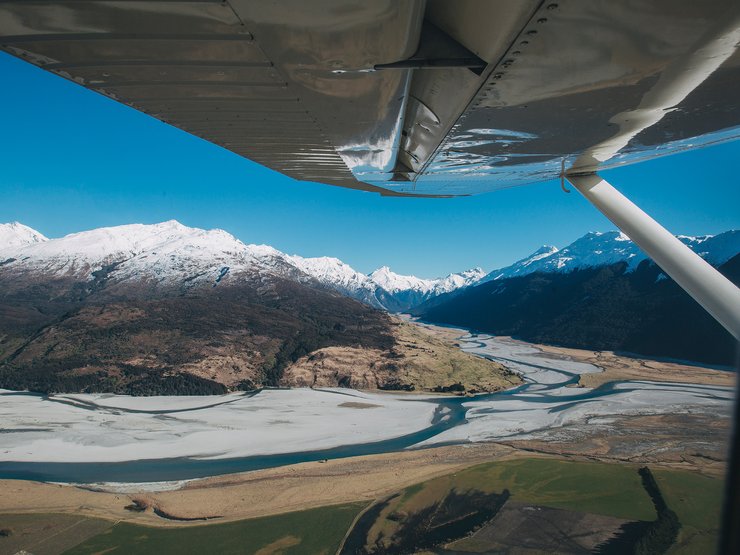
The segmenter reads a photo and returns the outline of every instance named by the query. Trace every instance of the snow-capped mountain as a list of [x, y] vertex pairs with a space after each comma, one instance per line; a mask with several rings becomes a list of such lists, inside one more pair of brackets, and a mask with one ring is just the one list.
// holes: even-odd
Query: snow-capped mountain
[[718, 266], [731, 259], [740, 252], [740, 230], [732, 230], [712, 236], [711, 235], [696, 237], [682, 236], [678, 236], [679, 239], [688, 245], [696, 252], [711, 264]]
[[236, 273], [268, 272], [282, 275], [296, 269], [285, 260], [286, 256], [275, 249], [262, 245], [246, 245], [222, 230], [204, 230], [186, 227], [175, 220], [151, 225], [135, 224], [104, 228], [71, 234], [61, 238], [26, 244], [13, 248], [13, 237], [0, 251], [6, 257], [16, 259], [5, 261], [5, 271], [22, 270], [48, 276], [72, 278], [83, 281], [92, 279], [97, 272], [105, 271], [111, 281], [120, 282], [135, 279], [149, 280], [166, 285], [187, 281], [193, 285], [202, 281], [219, 282], [231, 269]]
[[387, 291], [393, 293], [406, 290], [414, 290], [420, 292], [427, 292], [432, 290], [434, 286], [433, 280], [424, 279], [413, 276], [407, 276], [396, 274], [387, 266], [383, 266], [370, 274], [370, 280]]
[[537, 271], [539, 261], [545, 259], [558, 252], [557, 247], [545, 245], [538, 249], [528, 257], [522, 259], [507, 267], [495, 270], [485, 276], [480, 282], [502, 279], [519, 275], [525, 275]]
[[206, 230], [187, 227], [173, 220], [153, 225], [135, 224], [96, 229], [49, 240], [39, 233], [21, 224], [3, 224], [0, 239], [0, 263], [3, 272], [25, 272], [41, 276], [88, 281], [104, 276], [108, 285], [143, 281], [160, 286], [188, 288], [206, 285], [214, 286], [235, 280], [258, 279], [271, 276], [290, 279], [298, 282], [319, 284], [378, 308], [401, 310], [436, 295], [469, 285], [482, 277], [484, 272], [478, 269], [433, 280], [398, 275], [383, 267], [369, 276], [362, 274], [338, 259], [329, 257], [307, 258], [286, 254], [270, 246], [245, 244], [223, 230]]
[[[645, 254], [620, 232], [590, 232], [564, 248], [543, 246], [531, 255], [507, 267], [487, 273], [478, 268], [436, 279], [429, 279], [397, 274], [385, 265], [366, 276], [337, 258], [325, 257], [309, 258], [286, 254], [270, 246], [246, 244], [223, 230], [206, 230], [188, 227], [173, 220], [153, 225], [135, 224], [103, 228], [76, 233], [57, 239], [48, 239], [34, 230], [17, 222], [0, 225], [0, 273], [22, 272], [48, 277], [90, 281], [104, 277], [108, 285], [144, 282], [157, 286], [189, 288], [207, 285], [212, 287], [242, 280], [265, 280], [272, 276], [331, 289], [374, 307], [394, 311], [404, 311], [444, 294], [459, 291], [472, 285], [539, 272], [567, 273], [577, 269], [607, 265], [625, 261], [632, 272], [646, 258]], [[678, 237], [716, 267], [740, 252], [740, 231], [735, 230], [712, 236]]]
[[413, 291], [422, 294], [438, 295], [468, 286], [481, 280], [487, 274], [480, 268], [476, 268], [459, 273], [454, 273], [442, 278], [432, 279], [426, 279], [413, 276], [400, 275], [394, 272], [387, 266], [383, 266], [370, 274], [369, 279], [387, 292], [396, 293], [406, 291]]
[[[420, 304], [434, 297], [460, 289], [476, 283], [485, 276], [485, 272], [479, 268], [472, 269], [464, 272], [451, 274], [445, 277], [434, 279], [427, 279], [397, 274], [385, 265], [371, 273], [369, 277], [372, 282], [376, 284], [380, 291], [389, 293], [388, 297], [383, 299], [383, 303], [386, 308], [393, 311], [403, 311]], [[382, 298], [381, 294], [377, 295]]]
[[[620, 262], [627, 262], [627, 272], [634, 271], [640, 263], [647, 258], [643, 251], [626, 236], [618, 231], [609, 232], [590, 232], [562, 249], [551, 246], [543, 246], [527, 257], [520, 260], [509, 266], [495, 270], [486, 275], [479, 283], [526, 275], [536, 272], [551, 272], [568, 273], [578, 269], [610, 265]], [[719, 266], [740, 252], [740, 231], [732, 230], [713, 236], [678, 236], [679, 239], [713, 265]]]
[[388, 308], [384, 305], [382, 292], [378, 290], [378, 286], [368, 276], [357, 271], [347, 264], [336, 258], [324, 257], [306, 258], [295, 255], [287, 257], [298, 269], [322, 283], [341, 293], [359, 300], [377, 308]]
[[0, 253], [7, 249], [15, 249], [23, 246], [46, 241], [48, 240], [45, 236], [29, 227], [17, 222], [10, 222], [12, 223], [0, 224]]

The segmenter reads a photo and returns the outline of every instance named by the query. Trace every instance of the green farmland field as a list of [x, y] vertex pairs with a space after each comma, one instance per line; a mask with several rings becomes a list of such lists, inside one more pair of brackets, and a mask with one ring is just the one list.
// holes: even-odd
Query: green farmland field
[[425, 488], [440, 489], [478, 489], [488, 492], [510, 490], [512, 500], [521, 501], [539, 505], [638, 520], [652, 520], [657, 518], [652, 502], [643, 488], [636, 466], [613, 464], [563, 461], [531, 458], [489, 463], [477, 466], [425, 483]]
[[[208, 553], [270, 555], [334, 555], [355, 518], [368, 503], [357, 502], [234, 522], [187, 525], [163, 528], [105, 521], [77, 515], [40, 514], [28, 515], [0, 515], [0, 528], [11, 531], [6, 537], [0, 537], [0, 555], [25, 549], [37, 555], [90, 555], [98, 553], [136, 555], [161, 553], [194, 554]], [[481, 464], [407, 487], [388, 500], [385, 507], [368, 529], [368, 538], [391, 537], [398, 528], [400, 520], [450, 498], [452, 491], [464, 496], [468, 492], [500, 493], [508, 489], [511, 501], [534, 505], [601, 515], [632, 521], [652, 521], [657, 518], [654, 506], [642, 484], [637, 465], [580, 462], [535, 458], [525, 458]], [[722, 481], [690, 472], [654, 468], [653, 473], [667, 504], [678, 516], [681, 526], [677, 540], [667, 554], [680, 555], [712, 553], [716, 546], [723, 489]]]
[[348, 504], [320, 508], [274, 516], [221, 524], [212, 524], [179, 528], [157, 528], [121, 523], [115, 525], [108, 531], [86, 541], [65, 553], [69, 555], [90, 555], [98, 553], [134, 555], [161, 553], [193, 554], [216, 553], [221, 555], [234, 554], [262, 554], [309, 555], [334, 554], [353, 519], [365, 504]]

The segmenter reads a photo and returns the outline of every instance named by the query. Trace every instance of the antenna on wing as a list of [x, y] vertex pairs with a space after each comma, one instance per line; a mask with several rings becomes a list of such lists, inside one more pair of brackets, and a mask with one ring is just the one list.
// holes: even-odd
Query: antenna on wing
[[569, 193], [572, 191], [568, 189], [567, 189], [565, 185], [565, 158], [561, 158], [561, 163], [560, 182], [561, 188], [565, 193]]

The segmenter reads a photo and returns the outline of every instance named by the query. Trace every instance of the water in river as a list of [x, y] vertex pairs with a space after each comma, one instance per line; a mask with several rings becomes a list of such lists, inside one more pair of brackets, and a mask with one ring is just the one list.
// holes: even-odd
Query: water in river
[[[470, 397], [369, 396], [350, 391], [311, 392], [316, 395], [331, 395], [332, 405], [322, 413], [323, 400], [293, 421], [279, 419], [298, 409], [275, 402], [269, 406], [257, 404], [269, 393], [249, 394], [200, 401], [197, 407], [175, 401], [164, 407], [156, 407], [157, 399], [152, 397], [133, 408], [118, 398], [72, 396], [43, 399], [29, 394], [6, 392], [0, 398], [17, 402], [24, 396], [40, 403], [30, 416], [0, 430], [0, 474], [0, 478], [81, 483], [175, 481], [286, 465], [295, 463], [382, 453], [446, 443], [461, 443], [537, 436], [557, 427], [591, 417], [634, 413], [647, 414], [684, 410], [728, 411], [733, 393], [727, 388], [651, 382], [614, 382], [595, 389], [573, 388], [580, 374], [601, 371], [593, 365], [548, 355], [531, 345], [481, 334], [469, 334], [460, 340], [463, 350], [501, 362], [521, 375], [526, 383], [507, 391]], [[56, 437], [85, 424], [78, 419], [92, 420], [104, 426], [123, 418], [143, 418], [127, 425], [168, 425], [168, 419], [186, 423], [184, 431], [173, 432], [171, 427], [140, 432], [160, 435], [163, 443], [176, 441], [170, 435], [186, 434], [194, 452], [169, 456], [164, 448], [158, 456], [132, 460], [96, 458], [107, 435], [78, 433], [65, 445], [74, 445], [78, 455], [75, 461], [58, 460], [53, 451], [40, 449], [38, 441], [60, 441]], [[196, 447], [198, 415], [214, 409], [233, 418], [233, 425], [254, 414], [271, 413], [263, 429], [273, 426], [294, 429], [301, 421], [315, 422], [305, 429], [309, 442], [298, 444], [276, 432], [260, 439], [260, 448], [245, 456], [204, 456]], [[387, 403], [362, 412], [362, 419], [353, 413], [338, 417], [335, 411], [337, 395], [349, 395], [360, 402], [379, 403], [378, 399], [392, 399]], [[62, 422], [45, 408], [62, 404], [74, 411], [76, 421]], [[331, 426], [340, 419], [348, 427], [357, 427], [358, 433], [320, 434], [322, 426]], [[271, 391], [268, 398], [277, 401], [293, 393], [289, 391]], [[318, 433], [317, 448], [311, 448], [310, 433]], [[368, 424], [383, 430], [362, 435]], [[204, 429], [203, 435], [218, 433]], [[5, 443], [13, 449], [2, 449]]]

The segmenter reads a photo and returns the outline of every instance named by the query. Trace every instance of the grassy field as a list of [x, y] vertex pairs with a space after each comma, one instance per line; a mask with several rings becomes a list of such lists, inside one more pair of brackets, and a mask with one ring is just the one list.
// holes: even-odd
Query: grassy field
[[[488, 492], [499, 492], [507, 488], [511, 493], [511, 500], [549, 507], [572, 510], [632, 520], [652, 521], [656, 518], [655, 510], [637, 472], [638, 466], [614, 464], [562, 461], [547, 459], [520, 459], [480, 465], [407, 488], [383, 513], [412, 513], [441, 499], [452, 489], [460, 491], [477, 489]], [[682, 526], [677, 542], [667, 553], [673, 555], [699, 555], [715, 552], [724, 486], [722, 481], [690, 472], [659, 469], [653, 472], [667, 504], [677, 514]], [[393, 521], [376, 522], [374, 532], [392, 533]]]
[[[410, 505], [423, 504], [436, 495], [435, 491], [448, 491], [453, 488], [462, 489], [479, 489], [486, 492], [499, 492], [507, 488], [511, 493], [511, 499], [549, 507], [568, 509], [628, 519], [651, 520], [657, 517], [651, 500], [644, 490], [636, 467], [624, 465], [562, 461], [547, 459], [520, 459], [479, 465], [454, 474], [426, 482], [424, 488], [415, 495], [403, 501]], [[414, 509], [409, 505], [405, 510]]]
[[347, 529], [364, 504], [349, 504], [320, 508], [274, 516], [221, 524], [213, 524], [175, 529], [154, 528], [122, 523], [117, 524], [105, 533], [96, 536], [65, 552], [69, 555], [77, 555], [102, 553], [131, 555], [159, 553], [176, 553], [180, 555], [205, 553], [271, 555], [318, 555], [335, 553]]
[[35, 555], [55, 555], [111, 528], [113, 523], [106, 520], [66, 514], [0, 514], [0, 530], [4, 530], [5, 534], [0, 534], [0, 555], [12, 555], [24, 550]]
[[404, 382], [415, 384], [417, 390], [430, 390], [438, 386], [448, 386], [454, 384], [462, 384], [466, 390], [485, 391], [493, 391], [509, 388], [523, 382], [518, 375], [511, 373], [501, 364], [462, 351], [449, 341], [434, 336], [424, 329], [414, 324], [402, 323], [396, 329], [397, 349], [406, 356], [398, 362], [398, 373]]
[[668, 505], [677, 515], [682, 525], [677, 542], [667, 553], [674, 555], [698, 555], [716, 552], [724, 485], [722, 481], [693, 473], [680, 471], [655, 470], [653, 473]]
[[[72, 515], [0, 515], [0, 527], [12, 530], [10, 537], [0, 537], [0, 555], [25, 549], [37, 555], [65, 553], [76, 555], [100, 553], [140, 554], [163, 553], [193, 554], [210, 553], [248, 553], [258, 555], [314, 555], [335, 553], [350, 524], [366, 504], [354, 503], [229, 523], [170, 528], [158, 528], [122, 523], [112, 526], [110, 522]], [[367, 536], [369, 540], [392, 536], [407, 517], [436, 504], [444, 504], [452, 491], [460, 493], [472, 492], [499, 493], [508, 488], [511, 501], [626, 519], [650, 521], [656, 518], [654, 507], [642, 485], [637, 466], [629, 465], [528, 458], [482, 464], [405, 488], [385, 506], [372, 525]], [[678, 555], [713, 553], [716, 544], [723, 486], [721, 481], [689, 472], [654, 469], [654, 475], [669, 507], [677, 513], [682, 526], [678, 540], [668, 553]]]
[[451, 474], [408, 487], [388, 503], [370, 529], [367, 537], [370, 544], [381, 538], [390, 538], [400, 529], [407, 515], [413, 515], [437, 503], [443, 504], [452, 491], [464, 494], [476, 490], [486, 493], [499, 493], [508, 488], [511, 500], [530, 504], [632, 520], [653, 521], [657, 516], [652, 502], [642, 485], [637, 466], [616, 464], [563, 461], [548, 459], [527, 458], [479, 465]]

